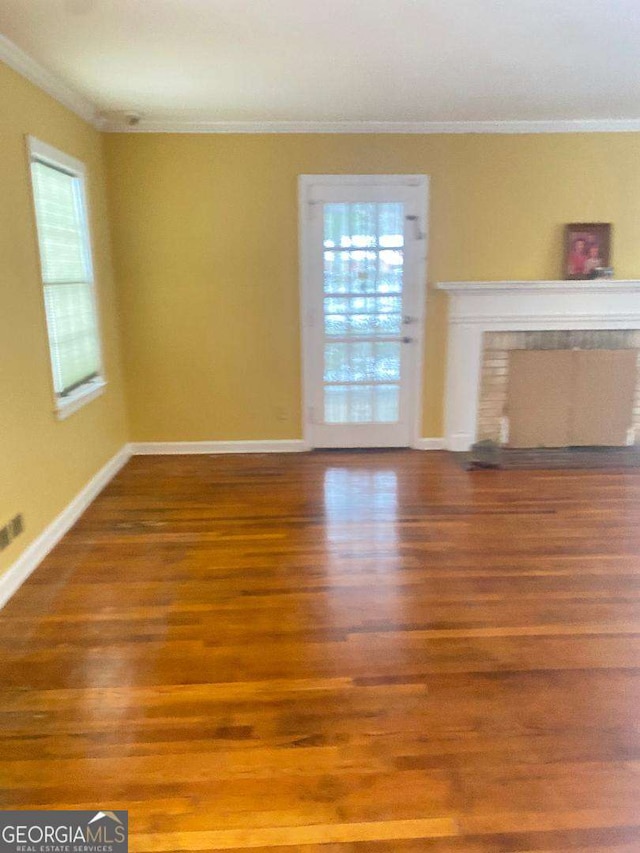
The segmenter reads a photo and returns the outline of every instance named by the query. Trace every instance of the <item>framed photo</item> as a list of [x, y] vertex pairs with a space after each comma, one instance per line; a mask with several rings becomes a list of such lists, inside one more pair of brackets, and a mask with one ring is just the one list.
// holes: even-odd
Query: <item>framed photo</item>
[[590, 279], [604, 276], [601, 270], [611, 267], [611, 223], [569, 223], [565, 228], [564, 279]]

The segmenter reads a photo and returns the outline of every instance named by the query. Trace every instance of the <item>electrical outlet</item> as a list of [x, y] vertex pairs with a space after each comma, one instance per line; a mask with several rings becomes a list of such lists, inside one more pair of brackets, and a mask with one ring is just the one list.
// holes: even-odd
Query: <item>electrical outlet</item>
[[12, 539], [13, 539], [20, 535], [24, 530], [24, 519], [21, 513], [15, 516], [9, 523], [8, 526], [10, 530], [10, 535]]
[[5, 527], [0, 528], [0, 550], [6, 549], [10, 543], [11, 539], [9, 531], [8, 526], [3, 526]]
[[24, 529], [24, 519], [22, 514], [20, 513], [0, 529], [0, 550], [2, 550], [9, 546], [10, 542], [22, 533]]

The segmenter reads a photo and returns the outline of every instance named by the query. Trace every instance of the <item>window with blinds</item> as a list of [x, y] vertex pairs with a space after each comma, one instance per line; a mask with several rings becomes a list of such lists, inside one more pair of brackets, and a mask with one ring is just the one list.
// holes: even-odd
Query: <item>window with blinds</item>
[[56, 152], [36, 140], [30, 140], [32, 181], [48, 335], [55, 395], [61, 408], [101, 384], [101, 351], [94, 292], [91, 253], [85, 201], [83, 166], [60, 152]]

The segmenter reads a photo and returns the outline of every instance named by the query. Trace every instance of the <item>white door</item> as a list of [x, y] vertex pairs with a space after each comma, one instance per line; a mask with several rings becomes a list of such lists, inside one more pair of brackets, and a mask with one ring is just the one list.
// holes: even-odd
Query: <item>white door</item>
[[303, 341], [305, 373], [305, 436], [312, 447], [401, 447], [413, 445], [418, 435], [417, 423], [421, 398], [420, 384], [425, 281], [427, 177], [398, 175], [392, 176], [301, 176], [300, 192]]

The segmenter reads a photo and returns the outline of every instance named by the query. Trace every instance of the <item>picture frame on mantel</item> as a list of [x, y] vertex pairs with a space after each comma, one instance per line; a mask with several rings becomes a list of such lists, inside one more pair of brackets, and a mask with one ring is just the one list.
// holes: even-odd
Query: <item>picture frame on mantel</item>
[[580, 280], [611, 277], [611, 257], [612, 227], [611, 223], [570, 223], [565, 226], [564, 257], [563, 266], [564, 278], [568, 280]]

